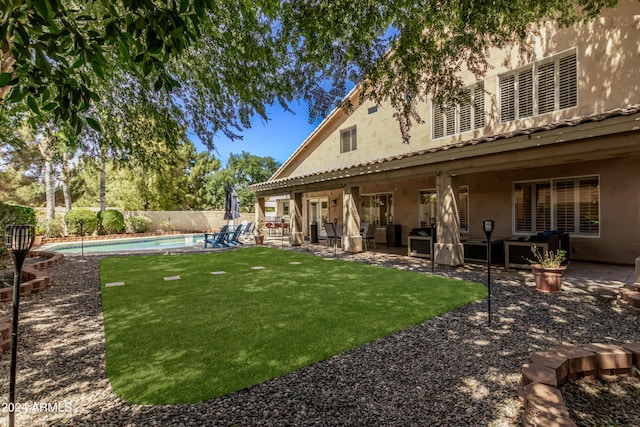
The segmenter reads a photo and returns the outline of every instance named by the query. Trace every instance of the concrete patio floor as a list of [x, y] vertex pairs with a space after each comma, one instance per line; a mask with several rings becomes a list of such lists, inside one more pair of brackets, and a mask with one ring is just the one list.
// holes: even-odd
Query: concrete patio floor
[[[619, 265], [579, 261], [570, 261], [565, 274], [564, 282], [573, 285], [587, 288], [594, 286], [615, 289], [627, 284], [636, 282], [636, 274], [634, 265]], [[335, 253], [339, 258], [358, 260], [365, 257], [377, 259], [381, 265], [387, 261], [391, 261], [395, 264], [409, 265], [415, 269], [428, 271], [431, 267], [431, 260], [424, 258], [408, 257], [406, 246], [396, 247], [388, 247], [383, 244], [378, 244], [376, 248], [372, 248], [359, 254], [347, 254], [339, 248], [327, 247], [324, 241], [317, 243], [310, 243], [305, 241], [301, 248], [313, 252], [322, 253], [330, 256]], [[503, 265], [493, 264], [491, 274], [495, 277], [518, 277], [524, 280], [533, 280], [533, 275], [529, 269], [506, 269]], [[265, 240], [265, 244], [275, 247], [290, 248], [287, 236], [282, 237], [278, 235], [269, 237]], [[455, 270], [482, 272], [486, 271], [486, 264], [473, 262], [469, 262]]]

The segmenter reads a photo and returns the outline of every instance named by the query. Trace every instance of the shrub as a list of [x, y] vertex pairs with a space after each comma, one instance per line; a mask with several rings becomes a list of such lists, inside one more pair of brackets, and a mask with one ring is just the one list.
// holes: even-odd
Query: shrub
[[98, 229], [98, 234], [115, 234], [125, 231], [125, 226], [124, 215], [120, 211], [113, 209], [109, 209], [98, 212], [97, 216], [99, 224]]
[[159, 222], [158, 229], [165, 232], [171, 231], [171, 226], [170, 219], [163, 219]]
[[83, 231], [84, 235], [91, 235], [97, 230], [98, 220], [96, 213], [88, 209], [82, 208], [73, 208], [64, 216], [68, 234], [73, 235], [80, 235], [80, 225], [79, 221], [82, 219], [84, 221], [83, 226]]
[[4, 242], [4, 235], [6, 227], [8, 224], [32, 225], [36, 224], [34, 209], [27, 207], [14, 205], [10, 205], [0, 202], [0, 234], [2, 237], [0, 240], [0, 268], [4, 266], [3, 261], [2, 261], [5, 255], [6, 249]]
[[143, 216], [131, 216], [127, 220], [129, 227], [129, 231], [135, 233], [144, 233], [149, 231], [151, 227], [152, 221], [150, 218]]
[[36, 224], [36, 234], [48, 238], [52, 238], [63, 237], [63, 224], [62, 220], [58, 218], [52, 219], [46, 218], [42, 216], [38, 216]]

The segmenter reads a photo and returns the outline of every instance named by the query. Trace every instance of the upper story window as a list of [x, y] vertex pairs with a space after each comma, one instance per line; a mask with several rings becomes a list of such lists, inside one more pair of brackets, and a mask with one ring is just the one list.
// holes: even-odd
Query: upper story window
[[344, 153], [357, 150], [357, 131], [355, 126], [351, 128], [346, 130], [341, 130], [341, 137], [340, 152]]
[[435, 139], [484, 127], [485, 125], [485, 101], [484, 82], [480, 82], [465, 89], [461, 100], [458, 105], [452, 105], [432, 104], [432, 129], [433, 139]]
[[378, 111], [378, 107], [377, 105], [375, 106], [369, 107], [368, 110], [368, 114], [370, 115], [376, 113]]
[[575, 50], [557, 56], [533, 63], [519, 70], [499, 76], [500, 106], [500, 122], [506, 122], [569, 108], [577, 105], [577, 56]]

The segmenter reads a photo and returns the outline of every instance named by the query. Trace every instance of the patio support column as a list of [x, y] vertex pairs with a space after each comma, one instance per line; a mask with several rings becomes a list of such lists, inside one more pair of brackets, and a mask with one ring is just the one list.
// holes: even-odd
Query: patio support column
[[263, 197], [257, 197], [256, 199], [255, 210], [255, 220], [256, 228], [259, 222], [260, 221], [265, 221], [266, 203], [266, 199]]
[[360, 232], [360, 219], [359, 208], [360, 202], [359, 187], [344, 186], [343, 191], [343, 216], [344, 220], [342, 242], [345, 252], [352, 253], [358, 253], [362, 252], [362, 238]]
[[459, 214], [457, 206], [458, 192], [457, 179], [446, 173], [438, 172], [436, 178], [438, 200], [437, 204], [438, 208], [437, 217], [437, 242], [435, 245], [435, 260], [436, 264], [455, 266], [463, 265], [464, 261], [464, 251], [463, 246], [460, 240], [460, 223]]
[[302, 199], [303, 193], [296, 193], [292, 192], [290, 195], [290, 203], [291, 209], [290, 228], [291, 232], [290, 237], [290, 244], [293, 246], [301, 246], [303, 241], [302, 216], [302, 208], [303, 204]]

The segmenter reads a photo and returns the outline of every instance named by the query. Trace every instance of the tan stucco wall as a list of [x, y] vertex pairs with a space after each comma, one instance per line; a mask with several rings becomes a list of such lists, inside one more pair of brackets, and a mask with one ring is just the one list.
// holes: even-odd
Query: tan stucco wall
[[[512, 223], [512, 186], [515, 181], [541, 180], [590, 175], [598, 175], [600, 179], [600, 201], [601, 231], [599, 237], [571, 237], [572, 258], [578, 260], [630, 264], [640, 255], [640, 175], [639, 171], [640, 155], [629, 157], [543, 167], [466, 175], [461, 175], [455, 178], [456, 185], [469, 187], [469, 233], [461, 233], [463, 237], [480, 237], [484, 235], [481, 225], [483, 219], [494, 219], [496, 228], [493, 234], [494, 239], [516, 237]], [[435, 189], [435, 175], [416, 175], [415, 180], [362, 186], [359, 195], [390, 193], [394, 195], [394, 223], [402, 225], [402, 243], [406, 246], [409, 229], [419, 226], [418, 209], [419, 190]], [[329, 192], [312, 193], [313, 197], [328, 195], [330, 201], [330, 221], [335, 217], [342, 223], [342, 198], [340, 188]], [[386, 240], [384, 229], [380, 228], [375, 240], [384, 244]], [[306, 200], [303, 204], [303, 231], [307, 234]], [[336, 206], [331, 203], [335, 198]]]
[[[397, 121], [393, 116], [393, 109], [387, 105], [380, 106], [376, 113], [369, 115], [366, 110], [374, 104], [367, 102], [347, 116], [343, 111], [334, 112], [307, 141], [298, 153], [284, 165], [276, 177], [297, 176], [346, 166], [444, 145], [481, 136], [505, 132], [517, 128], [538, 126], [548, 122], [606, 111], [640, 102], [640, 53], [638, 42], [640, 31], [640, 1], [621, 0], [616, 8], [604, 10], [601, 17], [593, 21], [571, 28], [559, 30], [551, 23], [542, 26], [540, 34], [527, 54], [523, 54], [518, 46], [490, 52], [489, 58], [492, 68], [485, 78], [485, 108], [487, 112], [487, 126], [483, 129], [432, 140], [430, 133], [431, 112], [429, 103], [422, 105], [421, 110], [425, 123], [413, 126], [411, 144], [403, 144]], [[496, 96], [499, 74], [576, 47], [578, 59], [578, 106], [549, 114], [502, 124], [497, 121], [498, 106]], [[340, 131], [357, 126], [358, 150], [340, 154]], [[469, 84], [475, 82], [476, 78], [468, 73], [463, 73], [463, 79]]]

